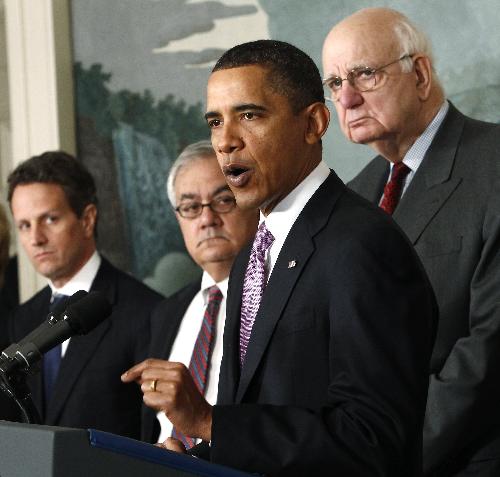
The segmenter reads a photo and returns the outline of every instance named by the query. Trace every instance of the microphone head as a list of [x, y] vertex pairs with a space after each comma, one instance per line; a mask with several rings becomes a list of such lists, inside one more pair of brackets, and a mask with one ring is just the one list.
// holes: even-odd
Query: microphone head
[[102, 292], [94, 291], [88, 294], [83, 298], [68, 307], [64, 313], [63, 319], [67, 322], [73, 331], [78, 334], [86, 334], [107, 318], [112, 313], [112, 306]]
[[60, 301], [49, 314], [47, 318], [51, 323], [54, 323], [61, 319], [63, 314], [67, 308], [81, 299], [88, 294], [85, 290], [80, 290], [75, 293], [67, 298]]

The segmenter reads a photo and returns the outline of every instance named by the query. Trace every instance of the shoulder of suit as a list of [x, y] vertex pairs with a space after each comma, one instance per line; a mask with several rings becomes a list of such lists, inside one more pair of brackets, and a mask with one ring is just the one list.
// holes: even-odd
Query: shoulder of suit
[[113, 282], [120, 293], [120, 299], [125, 299], [128, 301], [133, 301], [138, 299], [152, 303], [156, 303], [162, 300], [164, 297], [130, 274], [119, 269], [113, 265], [103, 257], [102, 261], [94, 282], [93, 288], [97, 281], [98, 286], [103, 283], [106, 284]]
[[388, 167], [388, 162], [386, 159], [379, 155], [370, 160], [357, 175], [346, 184], [350, 189], [355, 190], [367, 180], [372, 181], [380, 176], [386, 172]]
[[156, 306], [154, 312], [160, 311], [170, 307], [175, 307], [186, 304], [186, 308], [200, 290], [201, 288], [201, 280], [196, 280], [191, 282], [182, 288], [171, 295], [167, 297], [162, 299]]
[[47, 307], [50, 301], [51, 291], [48, 285], [38, 292], [25, 302], [19, 305], [16, 309], [13, 314], [15, 315], [19, 312], [23, 312], [25, 311]]

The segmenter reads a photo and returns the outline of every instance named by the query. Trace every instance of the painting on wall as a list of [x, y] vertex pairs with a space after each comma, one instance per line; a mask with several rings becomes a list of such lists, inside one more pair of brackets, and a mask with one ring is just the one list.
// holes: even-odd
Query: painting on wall
[[268, 35], [265, 16], [257, 1], [233, 2], [197, 2], [134, 0], [92, 1], [73, 0], [72, 6], [78, 154], [95, 176], [99, 191], [100, 211], [98, 238], [100, 250], [118, 266], [129, 271], [165, 294], [170, 293], [199, 273], [185, 251], [174, 213], [166, 195], [165, 182], [172, 163], [183, 148], [193, 142], [210, 136], [203, 116], [204, 88], [210, 69], [218, 58], [234, 41], [230, 34], [222, 38], [221, 33], [244, 29], [252, 33], [240, 36], [242, 42]]
[[[387, 6], [400, 10], [425, 29], [434, 45], [437, 71], [450, 99], [467, 115], [500, 123], [500, 30], [496, 27], [497, 11], [496, 0], [423, 0], [417, 3], [404, 0], [377, 2], [365, 0], [316, 0], [310, 3], [299, 0], [105, 0], [71, 0], [79, 156], [92, 171], [98, 184], [100, 204], [99, 245], [104, 254], [117, 265], [153, 285], [163, 284], [167, 294], [198, 272], [186, 254], [173, 212], [165, 194], [165, 180], [172, 162], [185, 145], [210, 136], [203, 117], [206, 84], [212, 65], [226, 49], [239, 43], [264, 38], [272, 38], [290, 42], [307, 52], [320, 65], [322, 41], [332, 25], [359, 8], [374, 6]], [[332, 111], [332, 123], [324, 141], [325, 160], [345, 180], [349, 180], [363, 167], [372, 155], [369, 149], [348, 143], [341, 134]]]

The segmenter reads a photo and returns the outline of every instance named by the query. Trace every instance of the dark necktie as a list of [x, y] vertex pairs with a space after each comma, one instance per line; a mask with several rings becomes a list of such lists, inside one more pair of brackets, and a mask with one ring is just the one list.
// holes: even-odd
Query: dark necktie
[[[43, 376], [45, 399], [45, 404], [47, 408], [51, 395], [58, 373], [61, 360], [61, 343], [44, 354], [43, 361]], [[63, 300], [67, 300], [68, 296], [56, 293], [52, 295], [50, 305], [50, 311], [53, 311], [61, 305]]]
[[[208, 289], [208, 303], [204, 313], [202, 324], [196, 340], [190, 362], [189, 369], [197, 388], [202, 395], [204, 395], [208, 378], [208, 371], [213, 348], [216, 325], [216, 321], [223, 296], [218, 287], [215, 285]], [[193, 447], [196, 440], [181, 433], [174, 428], [172, 432], [172, 437], [181, 440], [187, 449]]]
[[380, 207], [389, 214], [392, 215], [400, 199], [405, 178], [411, 169], [402, 162], [394, 164], [389, 182], [385, 185], [384, 192]]
[[266, 285], [265, 256], [267, 250], [272, 244], [274, 240], [274, 236], [267, 228], [264, 221], [259, 226], [253, 243], [249, 261], [245, 275], [243, 285], [240, 326], [240, 364], [242, 367], [256, 315], [260, 306], [261, 299]]

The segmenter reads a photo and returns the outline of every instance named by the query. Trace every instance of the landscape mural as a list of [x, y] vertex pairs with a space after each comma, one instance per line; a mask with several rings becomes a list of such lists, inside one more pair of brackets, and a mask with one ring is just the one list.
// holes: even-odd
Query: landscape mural
[[[500, 35], [497, 0], [423, 0], [419, 2], [400, 0], [378, 2], [357, 0], [214, 0], [72, 0], [73, 45], [79, 157], [92, 171], [98, 184], [100, 205], [98, 233], [99, 247], [113, 263], [155, 286], [161, 285], [167, 295], [199, 273], [185, 252], [173, 213], [166, 197], [165, 182], [171, 163], [185, 145], [210, 136], [204, 120], [205, 87], [211, 68], [223, 51], [238, 43], [263, 38], [271, 38], [291, 42], [311, 55], [320, 68], [322, 40], [333, 24], [359, 8], [371, 6], [387, 6], [399, 9], [427, 31], [434, 45], [437, 71], [450, 99], [465, 113], [480, 119], [500, 122]], [[342, 137], [332, 110], [332, 123], [324, 141], [325, 160], [345, 180], [352, 178], [374, 154], [367, 148], [350, 144]]]

